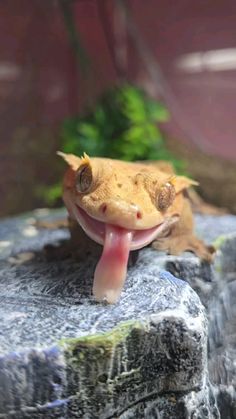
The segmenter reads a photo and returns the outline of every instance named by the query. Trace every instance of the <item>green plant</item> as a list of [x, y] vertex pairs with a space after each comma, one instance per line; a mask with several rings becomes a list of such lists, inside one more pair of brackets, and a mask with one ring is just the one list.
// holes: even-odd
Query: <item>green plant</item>
[[99, 99], [94, 109], [83, 116], [70, 118], [66, 119], [63, 124], [62, 131], [62, 145], [63, 151], [73, 153], [79, 155], [85, 152], [91, 156], [99, 156], [108, 157], [131, 161], [142, 159], [141, 160], [166, 158], [168, 153], [164, 143], [163, 136], [157, 124], [168, 120], [169, 114], [166, 108], [160, 103], [150, 98], [140, 89], [127, 84], [109, 90]]
[[[158, 125], [159, 123], [168, 121], [169, 117], [169, 113], [165, 106], [159, 102], [151, 98], [142, 90], [132, 85], [124, 84], [124, 85], [107, 90], [96, 103], [94, 109], [82, 115], [68, 118], [63, 121], [61, 133], [61, 144], [60, 148], [63, 152], [75, 154], [79, 156], [85, 152], [90, 156], [98, 156], [107, 157], [130, 161], [141, 160], [170, 160], [179, 173], [183, 167], [183, 162], [177, 159], [170, 153], [166, 147], [163, 135]], [[50, 205], [60, 196], [60, 188], [58, 184], [45, 190], [44, 197]]]

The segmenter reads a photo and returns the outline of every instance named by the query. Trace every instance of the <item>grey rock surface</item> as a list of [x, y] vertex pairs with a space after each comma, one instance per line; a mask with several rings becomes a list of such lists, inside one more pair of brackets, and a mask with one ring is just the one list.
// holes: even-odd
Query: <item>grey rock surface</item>
[[222, 241], [216, 266], [216, 286], [212, 295], [209, 306], [209, 371], [213, 381], [217, 387], [217, 394], [218, 404], [222, 414], [222, 418], [227, 419], [236, 418], [236, 307], [235, 303], [236, 299], [236, 234], [231, 234], [231, 236], [227, 237]]
[[[218, 418], [218, 412], [208, 380], [207, 359], [207, 329], [206, 312], [197, 295], [191, 287], [195, 288], [210, 314], [210, 353], [215, 353], [217, 342], [216, 335], [221, 341], [225, 337], [211, 331], [216, 326], [212, 305], [224, 271], [231, 277], [235, 273], [233, 237], [222, 242], [214, 267], [201, 262], [194, 256], [187, 253], [179, 257], [168, 256], [148, 248], [141, 250], [135, 264], [129, 268], [128, 277], [119, 303], [112, 306], [97, 304], [91, 296], [91, 287], [96, 258], [90, 255], [82, 262], [70, 258], [48, 261], [43, 250], [44, 245], [55, 244], [69, 238], [67, 229], [48, 230], [34, 228], [34, 218], [59, 219], [65, 212], [38, 211], [33, 213], [0, 222], [0, 316], [1, 320], [0, 339], [0, 418], [111, 418], [115, 417], [126, 418]], [[220, 235], [236, 232], [236, 217], [230, 216], [215, 217], [197, 216], [197, 231], [210, 243]], [[210, 359], [211, 376], [215, 384], [219, 385], [219, 376], [215, 375], [216, 363]], [[230, 379], [222, 392], [218, 391], [219, 401], [226, 390]], [[226, 334], [231, 336], [231, 328]]]

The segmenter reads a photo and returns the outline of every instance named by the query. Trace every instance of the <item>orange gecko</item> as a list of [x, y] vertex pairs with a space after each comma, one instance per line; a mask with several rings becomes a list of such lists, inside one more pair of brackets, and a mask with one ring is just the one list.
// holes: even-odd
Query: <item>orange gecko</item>
[[[154, 249], [167, 251], [171, 254], [177, 255], [186, 250], [192, 251], [201, 258], [211, 262], [213, 250], [211, 246], [207, 246], [193, 234], [193, 216], [189, 201], [184, 192], [192, 185], [196, 185], [196, 182], [184, 176], [175, 175], [170, 164], [163, 162], [127, 162], [104, 158], [89, 158], [86, 154], [81, 158], [74, 155], [57, 152], [70, 165], [64, 177], [63, 188], [63, 199], [68, 210], [70, 219], [79, 224], [89, 238], [103, 246], [103, 252], [95, 270], [93, 286], [93, 293], [97, 301], [105, 301], [109, 303], [115, 303], [119, 298], [126, 277], [128, 260], [130, 251], [142, 248], [152, 243]], [[78, 247], [83, 239], [78, 236]]]

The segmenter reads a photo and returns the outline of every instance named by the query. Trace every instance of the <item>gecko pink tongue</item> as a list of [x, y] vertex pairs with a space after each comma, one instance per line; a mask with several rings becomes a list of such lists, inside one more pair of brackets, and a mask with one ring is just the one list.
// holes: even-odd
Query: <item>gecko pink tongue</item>
[[93, 293], [97, 301], [101, 301], [104, 300], [110, 303], [115, 303], [119, 298], [126, 276], [128, 259], [133, 232], [114, 225], [106, 224], [104, 248], [102, 255], [97, 265], [95, 272], [93, 288]]

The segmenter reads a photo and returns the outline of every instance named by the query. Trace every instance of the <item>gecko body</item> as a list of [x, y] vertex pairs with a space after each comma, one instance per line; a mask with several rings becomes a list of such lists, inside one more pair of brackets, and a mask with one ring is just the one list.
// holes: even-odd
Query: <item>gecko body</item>
[[[203, 259], [211, 261], [213, 250], [196, 237], [193, 232], [193, 216], [189, 202], [184, 193], [191, 185], [198, 183], [184, 176], [176, 176], [168, 163], [162, 162], [141, 163], [137, 162], [127, 162], [104, 158], [89, 158], [86, 154], [81, 158], [74, 155], [57, 152], [69, 165], [65, 174], [63, 184], [63, 198], [73, 224], [78, 223], [90, 239], [103, 246], [103, 252], [95, 270], [93, 288], [93, 294], [98, 301], [116, 302], [120, 295], [126, 277], [129, 252], [151, 244], [154, 249], [167, 251], [172, 254], [178, 254], [189, 249]], [[78, 246], [82, 239], [78, 235]]]

